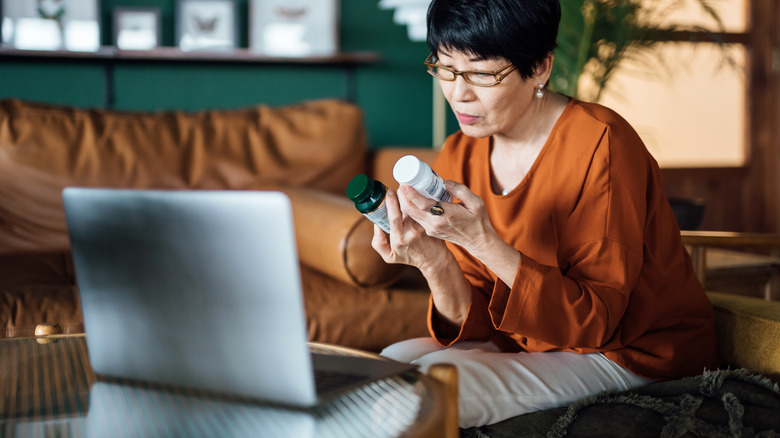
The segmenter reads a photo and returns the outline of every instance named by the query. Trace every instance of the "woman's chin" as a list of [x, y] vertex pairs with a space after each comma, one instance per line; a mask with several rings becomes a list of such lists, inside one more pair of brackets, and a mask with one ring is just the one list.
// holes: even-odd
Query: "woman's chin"
[[463, 124], [464, 123], [459, 123], [459, 126], [462, 132], [467, 136], [477, 138], [488, 137], [494, 134], [490, 130], [480, 126]]

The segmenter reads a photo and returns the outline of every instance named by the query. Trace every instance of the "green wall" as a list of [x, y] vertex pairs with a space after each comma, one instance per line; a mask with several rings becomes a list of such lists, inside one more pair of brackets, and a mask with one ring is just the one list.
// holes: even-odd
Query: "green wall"
[[[257, 104], [280, 105], [318, 98], [352, 98], [363, 109], [371, 146], [375, 148], [389, 146], [430, 146], [432, 141], [432, 78], [425, 73], [422, 62], [428, 53], [427, 44], [408, 41], [405, 27], [393, 24], [393, 11], [379, 9], [377, 0], [340, 0], [340, 44], [342, 51], [375, 51], [383, 58], [379, 63], [347, 67], [328, 65], [263, 64], [172, 62], [117, 62], [109, 69], [100, 61], [68, 61], [45, 59], [0, 59], [0, 98], [15, 98], [83, 107], [106, 107], [109, 83], [113, 79], [114, 109], [144, 110], [230, 108]], [[161, 10], [164, 45], [174, 45], [175, 0], [100, 0], [103, 44], [111, 45], [112, 8], [119, 6], [156, 6]], [[247, 47], [247, 18], [248, 0], [238, 0], [240, 46]]]

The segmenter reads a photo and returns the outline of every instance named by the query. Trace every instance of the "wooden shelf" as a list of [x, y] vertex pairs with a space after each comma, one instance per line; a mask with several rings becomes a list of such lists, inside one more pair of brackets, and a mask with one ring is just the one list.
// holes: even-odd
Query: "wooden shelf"
[[246, 48], [241, 48], [219, 51], [184, 51], [176, 47], [162, 47], [151, 50], [121, 50], [113, 46], [103, 46], [93, 52], [82, 52], [62, 50], [24, 50], [6, 46], [0, 46], [0, 60], [34, 61], [48, 63], [56, 62], [63, 63], [81, 62], [94, 63], [101, 65], [105, 73], [105, 106], [112, 109], [115, 104], [115, 65], [127, 63], [192, 63], [204, 65], [224, 64], [261, 65], [282, 65], [308, 67], [338, 67], [344, 69], [346, 80], [346, 100], [354, 102], [357, 96], [356, 73], [356, 66], [381, 62], [381, 55], [375, 52], [346, 52], [325, 56], [291, 57], [272, 57], [260, 55]]
[[115, 56], [115, 49], [111, 47], [100, 47], [97, 51], [91, 52], [68, 51], [62, 50], [23, 50], [5, 46], [0, 46], [0, 58], [20, 58], [43, 59], [76, 59], [99, 60], [110, 59]]
[[299, 57], [275, 57], [260, 55], [255, 53], [249, 49], [242, 48], [220, 51], [184, 51], [175, 47], [162, 47], [150, 50], [121, 50], [112, 46], [102, 46], [97, 51], [89, 52], [81, 52], [62, 50], [25, 50], [9, 47], [0, 47], [0, 58], [15, 58], [59, 60], [128, 61], [146, 61], [224, 63], [324, 65], [353, 65], [377, 63], [381, 60], [381, 56], [375, 52], [346, 52], [330, 55]]

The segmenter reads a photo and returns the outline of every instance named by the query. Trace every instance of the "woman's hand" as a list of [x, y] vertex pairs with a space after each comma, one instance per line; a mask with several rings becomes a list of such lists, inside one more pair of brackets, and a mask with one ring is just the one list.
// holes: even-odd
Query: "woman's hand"
[[386, 202], [390, 227], [390, 235], [385, 234], [378, 226], [374, 227], [372, 246], [387, 263], [402, 263], [417, 267], [425, 277], [430, 287], [436, 313], [445, 321], [452, 324], [452, 328], [456, 333], [466, 316], [471, 300], [471, 290], [457, 262], [443, 240], [429, 236], [423, 227], [411, 217], [402, 213], [397, 193], [388, 189], [386, 196]]
[[429, 236], [452, 242], [464, 248], [473, 254], [486, 251], [493, 240], [498, 238], [491, 224], [482, 199], [470, 191], [465, 185], [452, 181], [446, 181], [447, 190], [461, 202], [457, 203], [441, 202], [444, 211], [443, 215], [433, 215], [430, 210], [435, 201], [421, 195], [416, 190], [409, 186], [400, 186], [399, 191], [399, 199], [402, 212], [410, 217], [422, 227]]
[[423, 228], [410, 217], [403, 214], [399, 205], [399, 200], [395, 191], [388, 189], [385, 200], [388, 212], [388, 217], [390, 225], [390, 235], [385, 234], [379, 227], [375, 226], [372, 242], [372, 247], [378, 252], [385, 262], [396, 264], [405, 264], [417, 267], [423, 272], [435, 269], [436, 262], [441, 260], [449, 251], [442, 240], [428, 236]]
[[492, 226], [482, 199], [469, 190], [465, 185], [452, 181], [446, 181], [447, 191], [461, 201], [457, 203], [445, 202], [440, 203], [444, 211], [442, 215], [433, 215], [430, 210], [435, 201], [421, 195], [411, 186], [400, 186], [398, 196], [402, 212], [420, 226], [428, 236], [448, 241], [461, 246], [495, 273], [508, 286], [512, 287], [521, 259], [521, 253], [502, 240]]

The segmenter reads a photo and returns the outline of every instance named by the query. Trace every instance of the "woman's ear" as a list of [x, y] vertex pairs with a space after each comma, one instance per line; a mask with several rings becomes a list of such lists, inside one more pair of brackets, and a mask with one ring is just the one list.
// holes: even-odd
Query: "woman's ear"
[[533, 78], [534, 84], [542, 84], [546, 85], [551, 75], [553, 62], [554, 58], [554, 55], [551, 51], [537, 66]]

